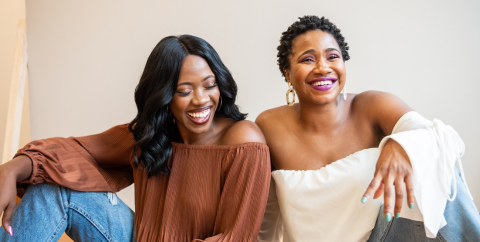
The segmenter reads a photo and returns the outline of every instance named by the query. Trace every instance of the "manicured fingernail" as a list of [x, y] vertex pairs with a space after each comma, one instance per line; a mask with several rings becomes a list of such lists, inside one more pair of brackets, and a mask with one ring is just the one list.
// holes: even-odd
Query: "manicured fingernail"
[[367, 197], [365, 195], [361, 200], [362, 203], [365, 203], [367, 201]]
[[8, 227], [8, 231], [11, 237], [12, 235], [13, 237], [13, 230], [11, 226]]
[[389, 222], [390, 222], [392, 218], [390, 213], [387, 212], [385, 215], [386, 221]]
[[400, 214], [398, 211], [395, 215], [395, 218], [399, 218]]
[[410, 209], [413, 209], [414, 206], [413, 203], [410, 203], [409, 206]]

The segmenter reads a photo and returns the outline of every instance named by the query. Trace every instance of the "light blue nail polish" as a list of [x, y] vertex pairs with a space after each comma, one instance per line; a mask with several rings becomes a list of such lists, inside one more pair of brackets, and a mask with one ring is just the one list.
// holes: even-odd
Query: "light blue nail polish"
[[410, 203], [409, 206], [410, 209], [413, 209], [414, 206], [413, 203]]
[[367, 201], [367, 197], [365, 195], [361, 200], [362, 203], [365, 203]]
[[399, 218], [400, 214], [398, 211], [395, 215], [395, 218]]
[[387, 222], [390, 222], [392, 218], [390, 213], [386, 213], [385, 216]]

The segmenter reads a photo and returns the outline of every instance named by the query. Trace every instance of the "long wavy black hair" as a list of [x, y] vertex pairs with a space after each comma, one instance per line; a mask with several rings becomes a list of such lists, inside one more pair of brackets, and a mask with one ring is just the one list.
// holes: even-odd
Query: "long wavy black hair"
[[136, 116], [129, 125], [129, 129], [132, 133], [136, 142], [134, 151], [135, 159], [135, 166], [142, 165], [149, 177], [164, 174], [169, 174], [168, 160], [172, 152], [172, 142], [180, 142], [181, 138], [177, 127], [173, 120], [173, 116], [168, 109], [168, 105], [175, 94], [183, 61], [187, 55], [197, 55], [205, 60], [214, 74], [219, 89], [222, 102], [220, 109], [216, 111], [214, 115], [219, 115], [236, 120], [244, 120], [247, 115], [240, 112], [238, 107], [235, 103], [237, 92], [237, 86], [230, 72], [222, 62], [218, 54], [210, 44], [201, 38], [189, 35], [169, 36], [162, 39], [155, 47], [148, 58], [145, 68], [135, 91], [135, 100], [138, 112]]

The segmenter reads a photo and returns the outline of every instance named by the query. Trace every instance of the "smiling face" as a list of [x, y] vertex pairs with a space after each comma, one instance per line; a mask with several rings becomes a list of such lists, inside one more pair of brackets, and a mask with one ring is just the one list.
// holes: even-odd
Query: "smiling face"
[[334, 100], [344, 87], [346, 80], [346, 71], [340, 48], [334, 37], [330, 34], [320, 30], [311, 30], [295, 38], [292, 45], [292, 53], [289, 58], [290, 64], [290, 69], [283, 70], [287, 81], [291, 82], [299, 98], [300, 102], [309, 102], [317, 104], [323, 104], [328, 103]]
[[207, 132], [210, 128], [216, 110], [219, 103], [220, 91], [216, 83], [215, 77], [207, 62], [201, 57], [194, 55], [188, 55], [184, 60], [182, 65], [178, 82], [175, 94], [169, 105], [170, 110], [175, 118], [178, 127], [181, 133], [187, 132], [198, 134]]

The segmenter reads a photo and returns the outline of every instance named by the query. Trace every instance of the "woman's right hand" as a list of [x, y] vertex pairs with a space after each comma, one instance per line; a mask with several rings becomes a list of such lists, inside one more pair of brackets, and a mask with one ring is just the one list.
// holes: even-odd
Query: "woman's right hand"
[[2, 224], [6, 232], [12, 235], [12, 228], [10, 227], [12, 223], [12, 217], [13, 211], [16, 205], [16, 195], [17, 197], [16, 185], [17, 181], [21, 181], [26, 179], [31, 176], [32, 170], [32, 162], [30, 158], [26, 156], [18, 156], [12, 160], [0, 166], [0, 213], [4, 212], [3, 213]]

